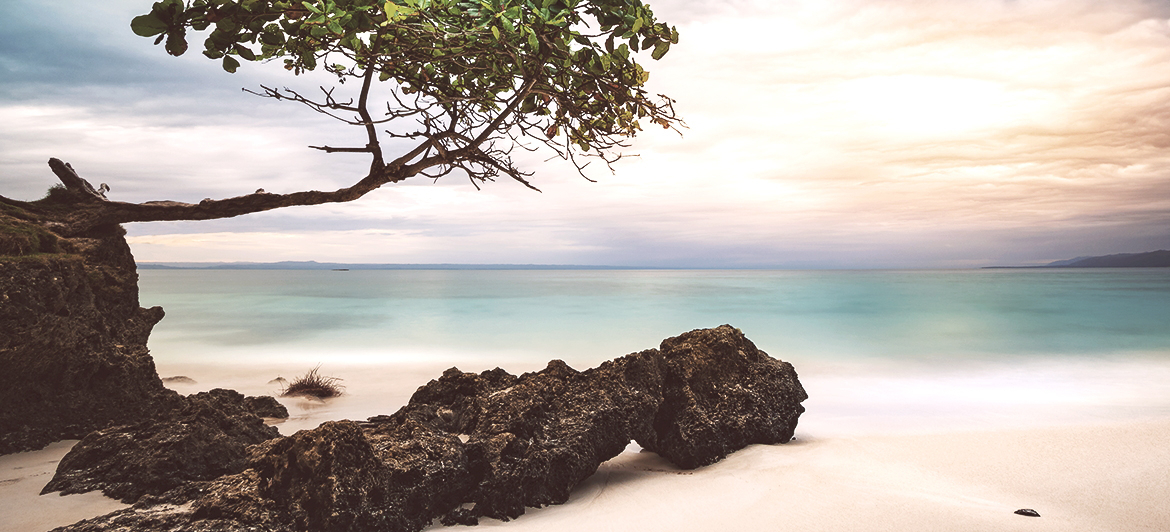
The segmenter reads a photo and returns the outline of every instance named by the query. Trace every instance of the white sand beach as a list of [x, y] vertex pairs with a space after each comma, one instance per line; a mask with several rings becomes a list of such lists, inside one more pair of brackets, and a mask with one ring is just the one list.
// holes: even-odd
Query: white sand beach
[[128, 506], [95, 492], [61, 497], [55, 494], [40, 496], [39, 492], [52, 477], [60, 460], [78, 440], [67, 440], [54, 443], [41, 450], [0, 456], [0, 530], [15, 532], [41, 532]]
[[[535, 509], [508, 523], [485, 519], [479, 526], [502, 530], [615, 531], [806, 530], [827, 531], [1010, 531], [1113, 532], [1170, 530], [1170, 515], [1165, 506], [1170, 497], [1170, 418], [1157, 416], [1106, 422], [1095, 416], [1076, 422], [995, 427], [931, 429], [928, 423], [915, 430], [842, 429], [842, 421], [812, 408], [801, 420], [796, 440], [786, 445], [751, 446], [718, 463], [691, 471], [681, 471], [653, 453], [642, 452], [633, 444], [579, 487], [566, 505]], [[37, 495], [72, 442], [60, 442], [44, 450], [0, 457], [0, 529], [10, 532], [40, 532], [123, 506], [96, 493], [69, 496]], [[343, 370], [350, 394], [332, 403], [284, 400], [293, 417], [277, 426], [285, 433], [313, 426], [325, 419], [359, 418], [396, 409], [417, 386], [438, 375], [437, 368], [420, 366], [384, 373]], [[272, 393], [263, 369], [237, 381], [190, 368], [164, 368], [164, 374], [186, 371], [203, 384], [175, 385], [183, 394], [214, 386], [233, 386], [248, 394]], [[1019, 508], [1036, 509], [1041, 518], [1014, 515]], [[806, 387], [818, 388], [816, 376], [806, 380]]]
[[[1170, 497], [1170, 454], [1163, 443], [1170, 434], [1170, 421], [1025, 430], [820, 439], [799, 433], [797, 441], [781, 446], [751, 446], [714, 465], [692, 471], [680, 471], [651, 453], [627, 452], [605, 464], [562, 506], [534, 510], [512, 523], [485, 520], [479, 525], [510, 530], [615, 531], [804, 530], [831, 531], [1150, 531], [1170, 529], [1170, 515], [1165, 506]], [[1042, 517], [1025, 517], [1012, 513], [1019, 508], [1034, 508]]]

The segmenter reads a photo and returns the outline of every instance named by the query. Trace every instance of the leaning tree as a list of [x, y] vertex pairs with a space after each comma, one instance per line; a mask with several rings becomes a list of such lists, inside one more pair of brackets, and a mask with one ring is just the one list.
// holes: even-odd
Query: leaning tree
[[279, 61], [294, 75], [322, 69], [337, 82], [314, 93], [266, 86], [250, 90], [261, 97], [294, 102], [351, 125], [361, 132], [353, 146], [315, 146], [328, 153], [365, 153], [371, 160], [367, 171], [344, 189], [276, 194], [262, 192], [192, 204], [171, 201], [125, 202], [107, 200], [105, 184], [94, 187], [63, 162], [52, 158], [49, 165], [60, 180], [41, 201], [26, 202], [0, 197], [0, 404], [0, 454], [37, 448], [61, 438], [80, 438], [91, 430], [146, 419], [174, 400], [159, 380], [146, 344], [152, 327], [164, 316], [161, 308], [139, 308], [136, 268], [120, 224], [128, 222], [216, 219], [289, 206], [351, 201], [383, 185], [418, 176], [464, 175], [477, 184], [505, 176], [531, 187], [528, 174], [511, 159], [515, 150], [550, 149], [580, 170], [593, 160], [609, 165], [645, 123], [673, 129], [681, 126], [668, 97], [646, 93], [647, 72], [633, 58], [640, 51], [660, 59], [678, 39], [676, 30], [659, 21], [640, 0], [328, 0], [164, 0], [131, 22], [131, 29], [176, 55], [186, 53], [191, 32], [206, 32], [203, 54], [234, 73], [244, 61]]
[[123, 202], [107, 200], [104, 185], [95, 189], [68, 164], [53, 158], [49, 165], [64, 186], [52, 193], [70, 205], [49, 209], [22, 203], [22, 207], [38, 214], [45, 228], [66, 238], [100, 227], [129, 222], [217, 219], [289, 206], [352, 201], [383, 185], [418, 176], [466, 175], [474, 185], [504, 176], [534, 188], [512, 157], [513, 151], [547, 148], [581, 170], [593, 160], [608, 165], [621, 157], [620, 149], [647, 123], [671, 129], [681, 126], [670, 99], [644, 90], [649, 74], [634, 58], [639, 51], [659, 60], [679, 38], [676, 29], [656, 20], [652, 10], [639, 0], [202, 0], [165, 0], [155, 3], [150, 13], [132, 19], [131, 29], [177, 57], [188, 51], [191, 32], [206, 32], [203, 54], [234, 73], [244, 61], [279, 61], [294, 75], [321, 69], [335, 77], [337, 85], [312, 92], [265, 86], [247, 90], [261, 97], [294, 102], [362, 131], [353, 146], [311, 146], [328, 153], [366, 153], [370, 160], [368, 172], [350, 186], [332, 191], [304, 191], [282, 194], [263, 192], [193, 204], [171, 201]]

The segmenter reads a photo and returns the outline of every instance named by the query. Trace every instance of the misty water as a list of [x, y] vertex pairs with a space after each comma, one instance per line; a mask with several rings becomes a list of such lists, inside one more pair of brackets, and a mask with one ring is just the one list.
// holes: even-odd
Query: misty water
[[317, 365], [346, 380], [350, 397], [335, 405], [303, 405], [305, 424], [336, 416], [357, 417], [393, 411], [417, 387], [446, 367], [477, 371], [498, 366], [516, 372], [536, 370], [555, 357], [581, 370], [617, 356], [657, 346], [662, 339], [693, 329], [731, 323], [768, 354], [793, 363], [810, 395], [802, 426], [833, 432], [897, 429], [922, 430], [1011, 426], [1137, 418], [1170, 415], [1170, 269], [867, 271], [563, 270], [367, 270], [363, 271], [225, 270], [141, 270], [141, 304], [163, 306], [168, 316], [153, 331], [150, 346], [161, 373], [196, 373], [202, 388], [227, 384], [251, 393], [263, 393], [274, 372], [287, 377]]

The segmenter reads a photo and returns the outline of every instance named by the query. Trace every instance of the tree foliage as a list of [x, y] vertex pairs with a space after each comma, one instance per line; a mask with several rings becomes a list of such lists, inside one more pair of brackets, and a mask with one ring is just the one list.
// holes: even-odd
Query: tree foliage
[[365, 153], [370, 156], [369, 172], [352, 185], [332, 191], [304, 191], [276, 194], [259, 190], [251, 194], [193, 204], [171, 201], [129, 203], [108, 200], [105, 185], [95, 188], [63, 161], [51, 158], [49, 165], [67, 189], [70, 207], [42, 212], [59, 235], [77, 235], [101, 225], [143, 221], [216, 219], [283, 207], [355, 200], [378, 187], [419, 175], [435, 178], [462, 171], [475, 185], [505, 175], [535, 189], [511, 158], [515, 148], [535, 150], [545, 146], [583, 171], [593, 157], [608, 165], [621, 157], [620, 149], [648, 123], [670, 129], [681, 126], [670, 99], [644, 90], [649, 74], [634, 58], [641, 51], [658, 60], [679, 40], [677, 30], [656, 19], [651, 9], [635, 0], [162, 0], [129, 24], [136, 34], [153, 38], [173, 56], [187, 53], [193, 33], [205, 33], [203, 54], [233, 73], [250, 61], [279, 61], [294, 75], [320, 69], [334, 76], [339, 84], [308, 94], [288, 88], [263, 87], [249, 91], [265, 97], [296, 102], [361, 129], [363, 142], [350, 146], [312, 146], [327, 152]]
[[[649, 50], [653, 59], [660, 59], [678, 39], [677, 30], [656, 20], [650, 8], [637, 0], [197, 0], [186, 4], [181, 0], [163, 0], [130, 24], [138, 35], [153, 37], [175, 56], [188, 51], [188, 30], [207, 31], [203, 53], [234, 73], [243, 61], [280, 60], [294, 75], [320, 68], [335, 75], [341, 84], [351, 80], [363, 84], [356, 102], [335, 97], [335, 89], [324, 89], [318, 99], [287, 89], [263, 88], [261, 95], [298, 101], [348, 123], [367, 128], [367, 146], [348, 148], [319, 147], [328, 151], [369, 151], [373, 156], [372, 171], [387, 171], [401, 179], [400, 167], [435, 177], [460, 169], [479, 182], [503, 173], [527, 184], [526, 175], [514, 166], [509, 155], [515, 145], [545, 144], [575, 162], [582, 152], [613, 162], [624, 140], [636, 135], [645, 121], [669, 128], [678, 123], [669, 99], [650, 96], [643, 88], [650, 74], [634, 60], [636, 51]], [[382, 155], [382, 137], [406, 138], [419, 141], [414, 148], [389, 161]], [[372, 81], [388, 82], [386, 109], [375, 113], [369, 102]]]

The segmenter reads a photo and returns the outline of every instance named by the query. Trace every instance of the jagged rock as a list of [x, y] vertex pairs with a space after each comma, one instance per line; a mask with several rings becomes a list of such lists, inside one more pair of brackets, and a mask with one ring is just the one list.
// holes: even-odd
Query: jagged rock
[[365, 423], [339, 421], [253, 446], [245, 469], [209, 482], [190, 482], [158, 497], [145, 496], [134, 507], [57, 530], [65, 531], [144, 531], [299, 530], [339, 532], [415, 532], [439, 517], [444, 524], [475, 524], [480, 516], [508, 519], [522, 515], [524, 508], [563, 503], [573, 488], [635, 439], [685, 468], [710, 463], [747, 444], [787, 442], [792, 436], [805, 394], [791, 366], [766, 356], [733, 327], [723, 326], [664, 340], [661, 349], [632, 354], [580, 373], [555, 359], [542, 371], [515, 376], [498, 369], [473, 375], [453, 368], [418, 390], [409, 403], [393, 415], [372, 417]]
[[285, 419], [290, 416], [286, 408], [274, 398], [270, 396], [250, 396], [244, 398], [243, 403], [244, 409], [260, 417], [267, 418]]
[[[293, 436], [273, 443], [250, 467], [257, 473], [257, 492], [267, 499], [273, 500], [293, 528], [301, 530], [368, 530], [389, 529], [397, 512], [386, 484], [385, 464], [377, 457], [373, 446], [356, 423], [347, 421], [325, 423], [313, 431], [302, 431]], [[198, 513], [207, 513], [211, 505], [199, 504]]]
[[474, 488], [463, 502], [474, 503], [474, 515], [505, 519], [519, 517], [525, 508], [565, 503], [573, 487], [594, 473], [600, 464], [620, 453], [631, 440], [646, 436], [652, 429], [652, 421], [661, 399], [658, 365], [652, 350], [606, 362], [597, 368], [579, 372], [555, 359], [543, 371], [522, 375], [514, 384], [479, 397], [475, 417], [466, 446]]
[[[63, 457], [52, 480], [42, 489], [42, 494], [58, 491], [67, 494], [100, 490], [108, 496], [131, 504], [144, 494], [161, 494], [190, 481], [214, 479], [223, 475], [242, 471], [248, 462], [248, 446], [278, 437], [277, 428], [266, 426], [256, 412], [257, 406], [266, 414], [289, 415], [273, 398], [246, 397], [232, 390], [216, 389], [184, 397], [164, 420], [153, 420], [96, 431], [86, 436]], [[280, 407], [275, 410], [270, 402]]]
[[163, 316], [162, 308], [139, 308], [136, 268], [121, 226], [104, 226], [78, 238], [61, 238], [32, 222], [37, 216], [0, 200], [0, 405], [0, 454], [37, 449], [55, 440], [83, 437], [92, 430], [148, 419], [161, 403], [173, 402], [179, 395], [163, 387], [145, 343], [152, 328]]
[[786, 443], [791, 440], [807, 394], [799, 382], [791, 364], [774, 359], [761, 351], [737, 329], [725, 325], [714, 329], [694, 331], [664, 340], [660, 347], [662, 361], [663, 399], [654, 421], [654, 437], [637, 440], [643, 448], [656, 452], [682, 468], [689, 469], [712, 463], [750, 444]]

